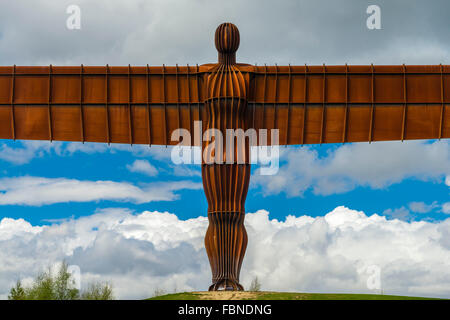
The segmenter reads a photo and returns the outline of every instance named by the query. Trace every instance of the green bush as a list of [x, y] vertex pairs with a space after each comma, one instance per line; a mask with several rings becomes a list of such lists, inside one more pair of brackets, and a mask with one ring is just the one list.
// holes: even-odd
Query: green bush
[[112, 286], [110, 284], [98, 282], [90, 283], [85, 291], [80, 292], [75, 286], [75, 281], [72, 276], [68, 271], [68, 266], [64, 261], [56, 275], [52, 275], [50, 267], [47, 271], [39, 273], [31, 286], [27, 287], [23, 286], [20, 280], [17, 281], [15, 286], [9, 291], [8, 300], [95, 300], [113, 300], [114, 298]]
[[15, 287], [11, 288], [10, 293], [8, 296], [8, 299], [11, 300], [26, 300], [27, 298], [27, 294], [25, 290], [22, 285], [20, 280], [18, 280]]
[[112, 300], [114, 299], [113, 290], [111, 285], [107, 283], [103, 283], [95, 282], [97, 283], [92, 283], [88, 285], [88, 289], [86, 291], [82, 292], [81, 297], [82, 300]]

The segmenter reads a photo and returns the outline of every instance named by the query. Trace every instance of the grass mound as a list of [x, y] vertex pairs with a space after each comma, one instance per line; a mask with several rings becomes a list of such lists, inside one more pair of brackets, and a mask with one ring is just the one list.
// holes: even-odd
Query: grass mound
[[188, 292], [169, 294], [153, 297], [148, 300], [435, 300], [435, 298], [412, 297], [406, 296], [385, 295], [369, 294], [345, 294], [323, 293], [304, 293], [282, 292], [254, 292], [246, 291], [242, 292], [232, 291], [221, 291], [209, 292]]

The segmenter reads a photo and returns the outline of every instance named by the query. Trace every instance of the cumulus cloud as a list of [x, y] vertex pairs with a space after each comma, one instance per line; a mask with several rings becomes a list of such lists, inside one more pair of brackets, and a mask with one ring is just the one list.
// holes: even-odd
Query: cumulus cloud
[[127, 182], [76, 180], [78, 179], [56, 178], [50, 178], [23, 176], [24, 177], [6, 178], [0, 179], [0, 205], [22, 205], [37, 206], [65, 202], [84, 202], [106, 200], [110, 200], [138, 203], [145, 203], [155, 201], [172, 201], [178, 199], [178, 195], [174, 192], [184, 189], [191, 189], [195, 190], [203, 188], [201, 183], [186, 181], [157, 182], [144, 185], [140, 187]]
[[130, 165], [126, 165], [127, 169], [131, 172], [140, 173], [150, 176], [155, 176], [158, 174], [158, 170], [152, 165], [151, 165], [149, 161], [145, 160], [136, 160]]
[[330, 0], [323, 1], [291, 0], [282, 1], [260, 0], [241, 1], [199, 0], [132, 0], [119, 2], [78, 0], [76, 4], [80, 6], [82, 15], [81, 30], [67, 30], [66, 25], [66, 7], [74, 3], [69, 1], [28, 0], [20, 2], [14, 1], [4, 2], [0, 14], [2, 64], [91, 64], [164, 64], [206, 63], [216, 61], [216, 52], [213, 46], [213, 33], [219, 23], [229, 21], [236, 23], [241, 31], [241, 47], [237, 54], [240, 62], [259, 63], [299, 64], [308, 63], [320, 64], [324, 62], [336, 64], [351, 63], [385, 63], [433, 64], [448, 61], [450, 52], [447, 37], [449, 30], [448, 20], [449, 2], [444, 0], [436, 0], [431, 4], [420, 0], [376, 1], [382, 11], [382, 30], [368, 30], [366, 26], [366, 9], [373, 2], [357, 0], [336, 1]]
[[450, 172], [450, 143], [446, 141], [436, 141], [431, 143], [420, 141], [408, 141], [407, 143], [397, 142], [381, 142], [369, 144], [360, 143], [345, 145], [333, 149], [323, 156], [319, 156], [317, 150], [307, 147], [301, 147], [284, 150], [282, 156], [287, 159], [287, 163], [281, 166], [279, 172], [273, 176], [253, 175], [252, 182], [254, 187], [260, 187], [265, 195], [285, 193], [289, 196], [301, 196], [310, 188], [314, 194], [325, 195], [348, 192], [359, 186], [366, 186], [376, 189], [380, 189], [409, 178], [427, 181], [428, 180], [442, 181]]
[[[348, 292], [375, 293], [368, 286], [370, 271], [375, 267], [381, 271], [381, 287], [385, 294], [395, 294], [442, 297], [450, 298], [450, 219], [434, 223], [390, 220], [376, 214], [370, 215], [343, 207], [339, 207], [322, 217], [289, 216], [283, 221], [270, 219], [268, 211], [262, 210], [247, 214], [245, 223], [249, 236], [249, 243], [241, 274], [241, 282], [247, 287], [254, 276], [258, 276], [265, 290], [313, 292]], [[0, 223], [0, 296], [5, 298], [9, 289], [18, 278], [29, 279], [49, 264], [65, 259], [70, 264], [80, 266], [82, 285], [92, 280], [112, 281], [119, 298], [144, 298], [152, 295], [156, 287], [167, 291], [180, 290], [205, 290], [210, 283], [210, 271], [203, 241], [208, 222], [206, 217], [183, 220], [168, 212], [145, 212], [135, 214], [125, 209], [103, 209], [90, 216], [65, 221], [48, 226], [33, 226], [21, 219], [4, 218]]]

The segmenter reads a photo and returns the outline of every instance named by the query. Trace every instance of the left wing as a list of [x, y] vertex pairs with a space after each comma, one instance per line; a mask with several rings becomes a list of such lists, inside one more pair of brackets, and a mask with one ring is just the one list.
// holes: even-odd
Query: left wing
[[450, 138], [450, 65], [412, 66], [345, 66], [262, 66], [252, 67], [254, 76], [249, 98], [250, 126], [257, 129], [279, 129], [279, 144], [283, 145], [398, 140]]
[[179, 143], [170, 141], [172, 130], [183, 127], [192, 133], [194, 121], [205, 119], [202, 106], [204, 73], [210, 68], [203, 66], [114, 67], [106, 66], [97, 67], [80, 65], [73, 67], [59, 67], [55, 66], [39, 67], [0, 67], [0, 139], [53, 140], [69, 141], [167, 145]]

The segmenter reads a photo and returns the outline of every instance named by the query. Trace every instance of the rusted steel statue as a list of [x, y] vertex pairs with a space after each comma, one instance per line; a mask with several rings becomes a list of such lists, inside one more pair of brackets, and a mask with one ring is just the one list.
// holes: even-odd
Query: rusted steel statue
[[[183, 141], [184, 145], [201, 146], [203, 151], [208, 149], [213, 140], [208, 133], [205, 141], [194, 141], [195, 121], [201, 121], [202, 133], [214, 128], [225, 136], [227, 129], [253, 129], [259, 132], [263, 129], [278, 129], [279, 144], [283, 145], [450, 138], [450, 65], [410, 66], [289, 66], [258, 66], [236, 63], [236, 52], [239, 46], [239, 31], [232, 23], [225, 23], [216, 28], [215, 43], [218, 53], [218, 63], [193, 66], [127, 67], [94, 66], [54, 67], [0, 67], [0, 139], [48, 140], [159, 145], [174, 145], [179, 143], [170, 139], [175, 129], [183, 128], [192, 134], [190, 141]], [[205, 245], [212, 271], [212, 284], [209, 290], [244, 290], [238, 279], [247, 244], [247, 236], [244, 225], [245, 203], [250, 177], [250, 141], [237, 142], [234, 152], [216, 151], [202, 158], [202, 178], [208, 205], [209, 226], [205, 238]], [[273, 143], [270, 138], [252, 144], [263, 145]]]
[[[241, 143], [244, 141], [237, 141], [237, 148], [232, 154], [221, 152], [219, 161], [212, 161], [212, 159], [203, 159], [202, 168], [202, 175], [205, 194], [208, 202], [208, 215], [209, 225], [205, 239], [205, 245], [212, 271], [212, 284], [208, 290], [230, 289], [235, 290], [243, 290], [243, 286], [239, 284], [239, 275], [247, 244], [247, 234], [244, 226], [245, 208], [245, 203], [250, 179], [249, 144]], [[207, 112], [207, 129], [218, 129], [226, 137], [226, 129], [247, 129], [246, 116], [249, 83], [236, 65], [236, 52], [239, 46], [239, 31], [233, 24], [223, 24], [217, 28], [215, 36], [215, 44], [218, 51], [218, 63], [211, 71], [206, 80], [206, 98], [204, 106]], [[243, 163], [238, 163], [239, 152], [243, 154]], [[205, 148], [210, 143], [209, 138], [204, 146]], [[227, 155], [234, 158], [226, 159]]]

